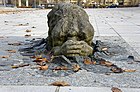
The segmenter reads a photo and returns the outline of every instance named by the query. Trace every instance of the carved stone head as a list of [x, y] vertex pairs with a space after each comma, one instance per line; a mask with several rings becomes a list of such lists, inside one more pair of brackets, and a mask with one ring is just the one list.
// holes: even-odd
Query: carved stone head
[[[49, 28], [48, 37], [48, 41], [49, 45], [53, 48], [56, 48], [54, 49], [55, 51], [53, 52], [56, 52], [56, 55], [62, 54], [70, 56], [78, 55], [87, 55], [91, 54], [92, 51], [88, 51], [90, 52], [89, 54], [86, 50], [84, 53], [86, 52], [88, 54], [79, 54], [82, 52], [80, 51], [73, 52], [78, 49], [78, 50], [83, 48], [83, 46], [87, 47], [87, 44], [90, 47], [92, 43], [92, 41], [94, 34], [94, 30], [92, 26], [89, 21], [89, 18], [85, 11], [80, 7], [76, 5], [67, 3], [62, 3], [57, 5], [49, 12], [48, 17], [48, 24]], [[64, 50], [65, 52], [62, 51]], [[70, 50], [71, 48], [71, 52]], [[71, 46], [73, 47], [70, 47]]]

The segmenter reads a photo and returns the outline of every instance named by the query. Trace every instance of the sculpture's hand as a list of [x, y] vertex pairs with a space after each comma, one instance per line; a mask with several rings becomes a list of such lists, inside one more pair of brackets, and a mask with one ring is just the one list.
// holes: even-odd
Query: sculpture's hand
[[77, 41], [70, 40], [66, 41], [61, 47], [56, 47], [54, 51], [54, 55], [59, 55], [74, 56], [86, 56], [92, 54], [93, 50], [94, 49], [85, 42], [83, 41]]
[[80, 45], [82, 46], [80, 56], [87, 56], [93, 53], [93, 48], [90, 46], [84, 41], [79, 41]]

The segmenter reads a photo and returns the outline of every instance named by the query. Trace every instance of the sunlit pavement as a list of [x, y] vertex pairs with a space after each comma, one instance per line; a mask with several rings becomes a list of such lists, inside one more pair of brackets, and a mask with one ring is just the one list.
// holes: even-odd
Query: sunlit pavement
[[[111, 8], [105, 9], [85, 9], [89, 16], [91, 24], [92, 24], [95, 30], [95, 36], [110, 36], [110, 37], [114, 36], [118, 36], [125, 40], [140, 56], [140, 11], [140, 7], [135, 7], [133, 8], [117, 8], [109, 9]], [[31, 37], [42, 37], [46, 38], [48, 35], [47, 30], [48, 32], [47, 19], [47, 13], [51, 10], [29, 10], [31, 11], [26, 11], [11, 13], [13, 12], [9, 13], [0, 14], [0, 37], [19, 37], [23, 38], [20, 40], [26, 40], [25, 35], [31, 35]], [[111, 92], [111, 87], [105, 87], [107, 88], [101, 87], [64, 87], [60, 88], [44, 86], [39, 86], [41, 87], [35, 86], [31, 87], [27, 86], [22, 87], [21, 85], [20, 87], [18, 86], [14, 87], [10, 86], [1, 86], [0, 89], [0, 91], [7, 92], [11, 91], [12, 92], [18, 92], [19, 90], [25, 92], [23, 91], [29, 92], [26, 90], [29, 90], [31, 92], [39, 92], [37, 91], [46, 92], [75, 92], [79, 91], [84, 92]], [[140, 89], [136, 88], [119, 88], [124, 92], [140, 92]], [[27, 28], [29, 30], [31, 30], [30, 34], [26, 32]], [[59, 91], [55, 90], [58, 89]]]
[[[115, 8], [109, 9], [111, 8], [101, 9], [85, 9], [89, 16], [91, 24], [92, 24], [95, 30], [95, 36], [119, 36], [123, 39], [132, 47], [136, 50], [139, 55], [140, 53], [140, 40], [139, 42], [140, 36], [140, 7], [135, 7], [133, 8]], [[47, 22], [47, 13], [51, 10], [38, 10], [34, 11], [32, 10], [30, 11], [25, 11], [17, 13], [0, 14], [0, 36], [23, 36], [27, 34], [27, 33], [24, 31], [28, 29], [33, 31], [30, 34], [33, 36], [43, 37], [47, 37], [48, 36], [47, 31], [48, 31]], [[20, 24], [25, 24], [25, 26], [20, 26]]]

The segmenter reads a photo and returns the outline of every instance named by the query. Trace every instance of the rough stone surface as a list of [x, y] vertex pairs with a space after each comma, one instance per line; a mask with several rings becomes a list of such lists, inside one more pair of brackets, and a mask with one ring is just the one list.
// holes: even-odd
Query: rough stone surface
[[48, 16], [48, 28], [49, 26], [48, 39], [47, 37], [49, 45], [47, 48], [55, 50], [54, 51], [54, 55], [58, 55], [75, 56], [86, 56], [92, 54], [93, 49], [92, 48], [92, 41], [94, 33], [94, 30], [92, 26], [89, 21], [89, 18], [85, 11], [80, 7], [76, 5], [65, 3], [61, 4], [56, 5], [49, 13]]

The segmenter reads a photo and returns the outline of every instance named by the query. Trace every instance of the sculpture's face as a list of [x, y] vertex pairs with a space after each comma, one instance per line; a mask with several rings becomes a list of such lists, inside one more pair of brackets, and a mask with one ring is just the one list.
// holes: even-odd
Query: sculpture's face
[[48, 33], [49, 37], [48, 36], [50, 44], [53, 47], [58, 46], [62, 46], [65, 42], [69, 40], [78, 41], [85, 41], [88, 45], [92, 45], [91, 44], [93, 38], [94, 32], [94, 30], [89, 21], [88, 15], [86, 13], [83, 9], [78, 6], [70, 4], [59, 4], [59, 5], [52, 9], [52, 10], [48, 15], [48, 21], [49, 31], [49, 35]]
[[89, 20], [88, 16], [84, 10], [77, 6], [73, 5], [74, 6], [68, 6], [70, 5], [67, 6], [59, 5], [57, 6], [49, 13], [48, 18], [49, 31], [49, 35], [51, 38], [52, 43], [53, 45], [51, 46], [56, 46], [61, 45], [68, 40], [71, 39], [79, 41], [84, 41], [88, 43], [90, 46], [93, 38], [94, 32], [94, 30], [89, 21]]

